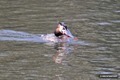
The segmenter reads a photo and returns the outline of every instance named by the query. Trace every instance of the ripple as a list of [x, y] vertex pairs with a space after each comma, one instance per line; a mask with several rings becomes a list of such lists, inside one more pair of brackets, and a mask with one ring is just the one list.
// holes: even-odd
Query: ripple
[[120, 13], [120, 10], [117, 10], [113, 12]]
[[77, 21], [88, 21], [90, 19], [84, 18], [80, 19], [67, 19], [64, 21], [72, 21], [70, 22]]
[[110, 22], [116, 23], [120, 23], [120, 20], [113, 20]]
[[0, 57], [2, 57], [0, 58], [5, 57], [9, 55], [6, 53], [0, 53]]
[[106, 22], [98, 22], [100, 23], [95, 23], [102, 26], [107, 25], [112, 25], [112, 23]]
[[106, 26], [108, 25], [109, 26], [113, 24], [109, 22], [96, 22], [94, 23], [90, 23], [88, 24], [95, 25]]

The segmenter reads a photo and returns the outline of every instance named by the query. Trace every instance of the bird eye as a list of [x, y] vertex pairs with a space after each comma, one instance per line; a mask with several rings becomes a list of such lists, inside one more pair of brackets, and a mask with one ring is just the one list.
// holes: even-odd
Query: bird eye
[[65, 30], [65, 28], [62, 29]]

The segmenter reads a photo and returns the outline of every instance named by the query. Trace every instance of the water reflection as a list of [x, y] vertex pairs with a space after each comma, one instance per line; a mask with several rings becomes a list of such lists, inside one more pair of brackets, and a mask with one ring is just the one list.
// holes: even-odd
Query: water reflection
[[57, 51], [53, 57], [54, 62], [59, 64], [68, 65], [68, 61], [69, 62], [67, 59], [68, 55], [70, 55], [74, 49], [75, 44], [74, 46], [70, 46], [69, 44], [65, 43], [57, 43], [55, 46], [55, 48]]

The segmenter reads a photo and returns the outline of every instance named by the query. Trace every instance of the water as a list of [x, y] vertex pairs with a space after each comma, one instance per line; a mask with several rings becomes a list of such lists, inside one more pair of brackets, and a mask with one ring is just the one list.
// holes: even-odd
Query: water
[[[0, 30], [10, 30], [19, 32], [23, 32], [26, 34], [32, 34], [30, 35], [39, 34], [43, 34], [52, 33], [54, 29], [59, 21], [64, 21], [68, 26], [73, 35], [78, 37], [79, 41], [78, 43], [71, 42], [71, 44], [65, 43], [44, 43], [24, 41], [5, 41], [7, 40], [0, 41], [0, 80], [57, 80], [120, 80], [120, 54], [119, 56], [120, 50], [120, 26], [119, 28], [120, 22], [120, 1], [118, 0], [76, 0], [72, 1], [68, 0], [26, 0], [22, 1], [18, 0], [0, 0]], [[34, 38], [31, 39], [36, 39], [36, 37]], [[1, 36], [4, 37], [6, 36]]]

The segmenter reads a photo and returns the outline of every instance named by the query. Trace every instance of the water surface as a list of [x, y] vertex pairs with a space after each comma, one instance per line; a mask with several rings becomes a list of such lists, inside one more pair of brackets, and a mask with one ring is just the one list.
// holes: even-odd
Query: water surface
[[75, 44], [59, 43], [55, 44], [51, 43], [47, 43], [47, 44], [35, 42], [19, 41], [0, 41], [0, 79], [3, 80], [60, 80], [119, 80], [120, 72], [120, 29], [119, 24], [120, 26], [120, 1], [118, 0], [76, 0], [72, 1], [68, 0], [23, 0], [25, 1], [17, 0], [0, 0], [0, 30], [10, 30], [23, 32], [31, 34], [43, 34], [52, 33], [54, 29], [59, 21], [63, 21], [66, 23], [73, 34], [79, 38], [79, 44]]

